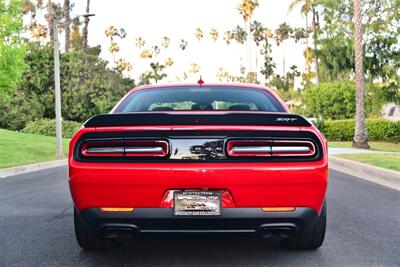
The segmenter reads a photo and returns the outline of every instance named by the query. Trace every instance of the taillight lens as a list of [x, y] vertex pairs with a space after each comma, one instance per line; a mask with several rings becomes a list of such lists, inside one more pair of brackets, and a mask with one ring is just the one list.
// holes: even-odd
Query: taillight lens
[[82, 145], [81, 152], [84, 157], [164, 157], [168, 155], [169, 151], [169, 147], [168, 142], [161, 140], [139, 140], [117, 141], [102, 141], [91, 141], [87, 142]]
[[81, 151], [82, 155], [86, 157], [120, 157], [124, 156], [124, 145], [122, 141], [98, 141], [94, 142], [88, 142], [83, 144]]
[[313, 143], [309, 141], [302, 141], [292, 140], [288, 141], [284, 140], [274, 140], [272, 145], [271, 148], [272, 156], [280, 156], [278, 157], [287, 156], [311, 156], [315, 154], [315, 147]]
[[165, 157], [169, 152], [168, 143], [165, 141], [126, 141], [125, 144], [125, 156], [130, 157]]
[[267, 157], [271, 156], [271, 141], [253, 140], [232, 140], [227, 142], [227, 151], [229, 156], [234, 157]]
[[316, 153], [315, 146], [311, 141], [303, 140], [229, 140], [227, 144], [227, 152], [229, 156], [234, 157], [270, 157], [299, 156], [312, 156]]

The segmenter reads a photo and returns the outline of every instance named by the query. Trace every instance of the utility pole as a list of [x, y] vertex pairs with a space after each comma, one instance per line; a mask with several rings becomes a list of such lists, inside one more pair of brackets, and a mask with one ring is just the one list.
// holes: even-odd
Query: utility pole
[[84, 16], [83, 14], [84, 20], [84, 26], [82, 31], [83, 35], [83, 43], [82, 47], [84, 51], [87, 51], [88, 45], [88, 28], [90, 17], [94, 15], [89, 13], [90, 9], [90, 0], [87, 0], [86, 10], [86, 14]]
[[60, 76], [60, 70], [59, 51], [58, 28], [58, 21], [56, 17], [54, 17], [53, 27], [54, 41], [54, 70], [55, 92], [55, 104], [56, 126], [56, 137], [57, 141], [56, 146], [56, 158], [61, 159], [64, 157], [62, 145], [62, 134], [61, 101]]

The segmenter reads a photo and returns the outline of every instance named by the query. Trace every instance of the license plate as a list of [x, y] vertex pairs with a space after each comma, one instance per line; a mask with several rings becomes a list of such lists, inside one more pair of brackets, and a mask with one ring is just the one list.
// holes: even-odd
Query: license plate
[[221, 196], [220, 192], [216, 191], [176, 191], [174, 194], [174, 215], [181, 216], [216, 216], [221, 215]]

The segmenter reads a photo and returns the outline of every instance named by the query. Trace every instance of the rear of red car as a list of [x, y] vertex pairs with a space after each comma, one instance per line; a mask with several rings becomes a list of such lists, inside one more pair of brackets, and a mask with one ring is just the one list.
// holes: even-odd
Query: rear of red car
[[127, 238], [150, 234], [254, 234], [262, 237], [281, 236], [287, 246], [297, 248], [318, 248], [323, 242], [326, 219], [325, 196], [327, 185], [327, 160], [326, 141], [317, 129], [303, 117], [288, 113], [282, 101], [272, 92], [263, 88], [228, 85], [178, 86], [153, 87], [134, 90], [125, 97], [110, 114], [100, 115], [90, 118], [71, 141], [69, 157], [69, 180], [71, 192], [75, 205], [75, 227], [78, 241], [82, 247], [89, 249], [105, 248]]

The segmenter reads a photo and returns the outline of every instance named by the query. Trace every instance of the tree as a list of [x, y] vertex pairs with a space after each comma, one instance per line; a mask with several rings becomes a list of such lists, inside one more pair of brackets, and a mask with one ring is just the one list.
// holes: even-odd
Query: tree
[[118, 29], [113, 26], [109, 26], [105, 31], [105, 35], [110, 39], [110, 44], [109, 51], [112, 53], [113, 57], [113, 63], [116, 64], [115, 53], [119, 52], [119, 48], [120, 50], [118, 43], [116, 42], [116, 38], [118, 38], [120, 40], [124, 39], [126, 36], [127, 35], [125, 30], [122, 28]]
[[[400, 88], [400, 84], [396, 81], [400, 67], [400, 37], [399, 33], [400, 25], [400, 1], [396, 0], [363, 0], [362, 11], [364, 59], [363, 65], [365, 78], [370, 83], [378, 81], [385, 83], [391, 83], [394, 81]], [[353, 21], [354, 15], [354, 9], [352, 0], [344, 0], [340, 1], [328, 0], [321, 0], [319, 7], [324, 12], [322, 17], [324, 26], [319, 31], [319, 48], [321, 80], [352, 79], [354, 76], [355, 63], [354, 60], [354, 25]]]
[[70, 10], [71, 6], [70, 5], [70, 0], [64, 0], [64, 17], [65, 41], [65, 52], [69, 52], [70, 48], [70, 27], [71, 23]]
[[365, 114], [364, 101], [365, 97], [364, 92], [364, 82], [363, 59], [363, 32], [361, 12], [361, 0], [353, 0], [354, 6], [354, 23], [355, 29], [354, 33], [355, 53], [355, 68], [356, 90], [356, 101], [355, 130], [353, 142], [353, 146], [358, 148], [369, 149], [367, 132], [365, 120]]
[[54, 22], [53, 18], [52, 1], [50, 0], [48, 0], [47, 5], [47, 13], [46, 18], [48, 25], [48, 30], [51, 42], [52, 41], [54, 40], [53, 23]]
[[259, 49], [260, 44], [264, 41], [265, 36], [264, 33], [264, 29], [263, 25], [259, 22], [255, 20], [250, 25], [250, 33], [252, 33], [253, 41], [255, 42], [256, 46], [256, 53], [255, 59], [256, 59], [255, 71], [253, 75], [255, 75], [255, 77], [254, 82], [258, 83], [258, 76], [257, 78], [258, 70], [258, 56], [257, 54], [259, 53], [266, 52]]
[[312, 13], [312, 22], [313, 42], [314, 48], [313, 55], [315, 63], [316, 69], [316, 73], [317, 83], [321, 82], [320, 81], [319, 65], [318, 56], [318, 41], [319, 19], [319, 14], [317, 10], [317, 5], [318, 7], [319, 1], [317, 0], [294, 0], [289, 6], [289, 11], [292, 11], [295, 6], [301, 5], [301, 13], [305, 14], [306, 22], [306, 26], [305, 28], [307, 36], [306, 39], [306, 48], [305, 55], [307, 66], [307, 70], [309, 74], [311, 71], [309, 60], [311, 51], [309, 48], [308, 36], [309, 28], [309, 13]]
[[[57, 26], [60, 31], [61, 30], [65, 27], [64, 26], [61, 22], [62, 22], [63, 13], [63, 9], [60, 3], [55, 3], [50, 0], [48, 0], [46, 8], [47, 14], [44, 15], [48, 25], [47, 28], [48, 35], [50, 38], [50, 42], [53, 43], [54, 39], [54, 35], [53, 26], [55, 21], [56, 21], [61, 24]], [[42, 4], [38, 3], [38, 7], [42, 6], [40, 5]]]
[[[248, 51], [248, 55], [249, 69], [251, 73], [252, 71], [252, 57], [251, 48], [250, 37], [250, 33], [251, 18], [253, 14], [255, 9], [259, 6], [258, 0], [242, 0], [237, 9], [242, 16], [245, 23], [246, 40]], [[249, 21], [250, 23], [246, 23]]]
[[243, 28], [238, 25], [232, 30], [232, 39], [236, 40], [237, 43], [242, 44], [246, 41], [247, 37], [247, 33]]
[[[60, 57], [62, 97], [63, 119], [82, 122], [94, 115], [101, 113], [107, 113], [120, 99], [127, 92], [135, 86], [135, 82], [132, 79], [123, 77], [118, 71], [111, 70], [107, 66], [109, 63], [95, 55], [80, 50], [67, 53], [62, 53]], [[31, 43], [27, 48], [28, 52], [25, 58], [26, 62], [29, 66], [24, 73], [9, 102], [0, 101], [0, 127], [16, 130], [24, 128], [27, 122], [34, 120], [45, 118], [54, 119], [54, 73], [53, 50], [49, 45], [42, 46], [37, 43]]]
[[88, 46], [88, 33], [89, 17], [88, 15], [90, 11], [90, 0], [87, 0], [86, 5], [86, 16], [84, 18], [84, 25], [82, 33], [83, 33], [83, 42], [82, 47], [84, 51], [86, 51]]
[[83, 42], [83, 38], [80, 32], [80, 25], [79, 18], [75, 18], [72, 22], [71, 31], [70, 37], [71, 47], [73, 51], [77, 51], [81, 50], [82, 42]]
[[336, 120], [353, 118], [355, 114], [355, 83], [351, 81], [338, 81], [334, 82], [321, 83], [318, 85], [313, 85], [311, 84], [305, 87], [304, 92], [304, 101], [306, 104], [306, 115], [324, 120]]
[[[286, 22], [281, 24], [280, 24], [276, 30], [275, 31], [276, 44], [279, 46], [281, 44], [285, 41], [290, 38], [293, 32], [293, 30]], [[285, 67], [285, 57], [283, 57], [283, 70], [282, 75], [285, 75], [286, 72]]]
[[20, 35], [23, 29], [21, 2], [20, 0], [8, 0], [10, 1], [0, 0], [0, 98], [8, 99], [17, 85], [26, 67], [24, 60], [25, 52], [24, 44]]

